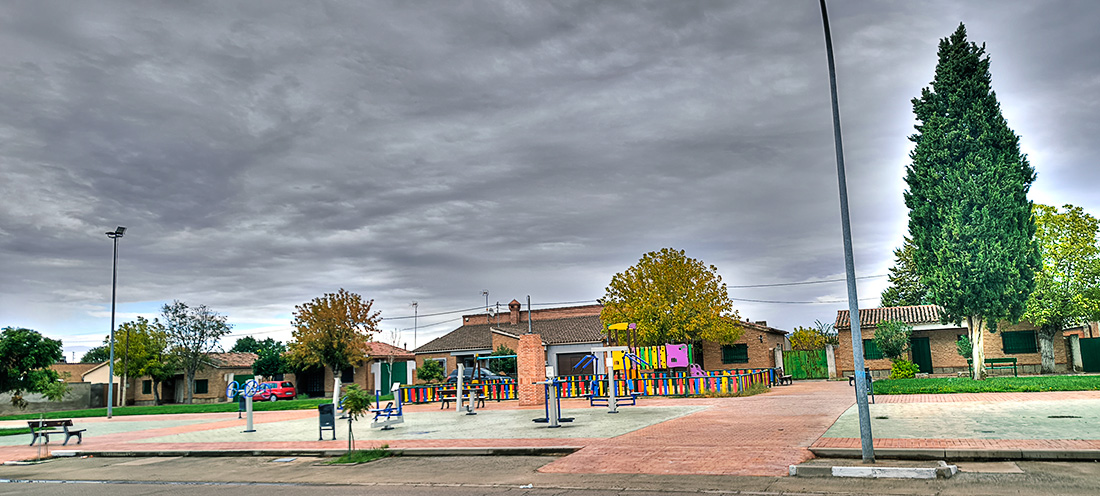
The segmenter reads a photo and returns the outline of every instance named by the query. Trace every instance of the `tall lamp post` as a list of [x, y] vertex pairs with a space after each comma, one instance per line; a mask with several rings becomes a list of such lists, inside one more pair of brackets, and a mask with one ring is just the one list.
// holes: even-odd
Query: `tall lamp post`
[[856, 280], [843, 153], [835, 67], [830, 29], [825, 0], [819, 0], [822, 17], [829, 72], [837, 169], [845, 265], [854, 369], [856, 401], [860, 431], [862, 461], [867, 464], [875, 462], [867, 392], [867, 388], [859, 314]]
[[107, 232], [106, 235], [113, 240], [114, 247], [113, 252], [112, 296], [111, 317], [111, 326], [109, 338], [109, 372], [107, 416], [108, 419], [112, 418], [114, 398], [113, 391], [114, 342], [115, 318], [116, 303], [118, 238], [123, 237], [126, 227], [118, 226], [115, 231]]

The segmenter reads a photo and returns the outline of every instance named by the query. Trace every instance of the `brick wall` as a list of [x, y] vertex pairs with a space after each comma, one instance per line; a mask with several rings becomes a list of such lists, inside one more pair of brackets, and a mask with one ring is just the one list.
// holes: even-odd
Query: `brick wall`
[[499, 346], [503, 345], [510, 349], [515, 350], [518, 348], [519, 343], [519, 339], [509, 337], [496, 332], [491, 332], [492, 342], [492, 348], [494, 352]]
[[[227, 375], [252, 375], [251, 368], [215, 368], [209, 367], [196, 371], [195, 381], [206, 379], [207, 383], [207, 393], [193, 395], [193, 403], [214, 403], [227, 401], [226, 394], [226, 388], [228, 384]], [[147, 377], [135, 378], [131, 390], [134, 394], [126, 393], [138, 405], [148, 405], [154, 403], [154, 396], [151, 391], [150, 394], [143, 394], [142, 382], [150, 379]], [[178, 397], [181, 403], [186, 401], [186, 396], [188, 385], [183, 375], [177, 375], [175, 382], [175, 393], [173, 397], [167, 397], [163, 395], [164, 383], [158, 385], [161, 389], [161, 402], [174, 403]]]
[[517, 365], [519, 402], [521, 406], [528, 406], [541, 405], [545, 403], [544, 387], [533, 382], [546, 380], [546, 359], [541, 337], [537, 334], [524, 334], [520, 339], [517, 348]]
[[[719, 370], [739, 368], [768, 368], [775, 367], [774, 348], [783, 346], [784, 338], [776, 334], [747, 330], [735, 344], [747, 344], [749, 362], [745, 363], [722, 363], [722, 345], [712, 342], [704, 342], [698, 346], [702, 349], [704, 370]], [[761, 342], [759, 336], [763, 336], [763, 342]]]

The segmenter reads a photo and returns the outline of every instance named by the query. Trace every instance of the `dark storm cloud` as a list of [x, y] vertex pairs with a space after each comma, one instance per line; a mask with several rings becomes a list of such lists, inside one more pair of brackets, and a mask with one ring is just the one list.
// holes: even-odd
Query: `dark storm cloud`
[[[0, 12], [0, 165], [3, 171], [0, 247], [7, 281], [2, 292], [4, 325], [26, 325], [57, 335], [107, 328], [101, 312], [109, 298], [110, 245], [102, 233], [120, 224], [131, 228], [120, 244], [120, 301], [205, 303], [241, 322], [285, 323], [294, 305], [342, 286], [375, 299], [386, 317], [408, 315], [415, 299], [424, 313], [479, 306], [486, 288], [493, 303], [531, 294], [535, 302], [586, 300], [600, 296], [610, 277], [652, 250], [671, 245], [718, 267], [730, 285], [829, 279], [842, 275], [832, 130], [819, 12], [815, 2], [568, 2], [170, 3], [34, 3], [5, 5]], [[905, 229], [902, 177], [913, 123], [909, 100], [932, 79], [937, 41], [965, 21], [974, 40], [988, 43], [998, 95], [1040, 174], [1035, 193], [1051, 203], [1073, 202], [1098, 212], [1090, 193], [1100, 65], [1093, 7], [1089, 2], [965, 4], [838, 3], [832, 9], [857, 260], [861, 274], [884, 273]], [[786, 328], [832, 317], [845, 304], [783, 305], [743, 302], [742, 314]], [[843, 284], [730, 290], [735, 298], [785, 301], [844, 300]], [[883, 280], [861, 281], [861, 297], [876, 298]], [[417, 339], [449, 330], [450, 324], [427, 329]], [[397, 319], [385, 328], [412, 326]]]

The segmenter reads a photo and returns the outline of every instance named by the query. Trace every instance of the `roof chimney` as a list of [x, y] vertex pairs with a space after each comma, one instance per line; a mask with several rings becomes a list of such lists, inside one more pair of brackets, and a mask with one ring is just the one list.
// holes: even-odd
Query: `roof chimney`
[[510, 313], [510, 321], [511, 325], [518, 325], [520, 310], [522, 305], [517, 300], [513, 299], [508, 306]]

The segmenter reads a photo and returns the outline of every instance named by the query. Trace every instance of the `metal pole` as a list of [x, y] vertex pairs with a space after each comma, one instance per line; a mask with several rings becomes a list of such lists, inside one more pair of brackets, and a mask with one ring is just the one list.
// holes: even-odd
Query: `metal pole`
[[113, 392], [113, 387], [114, 343], [115, 320], [116, 300], [117, 276], [117, 256], [118, 236], [112, 236], [114, 246], [113, 253], [112, 295], [111, 320], [111, 326], [109, 338], [109, 376], [107, 405], [107, 419], [112, 418], [114, 397]]
[[873, 439], [871, 429], [863, 355], [863, 347], [859, 319], [859, 313], [849, 211], [843, 155], [835, 66], [829, 25], [825, 0], [819, 0], [822, 16], [829, 71], [835, 145], [840, 202], [845, 263], [854, 367], [856, 399], [859, 420], [862, 456], [863, 463], [874, 463]]
[[533, 334], [532, 321], [531, 306], [530, 295], [527, 295], [528, 317], [528, 329], [527, 334]]
[[411, 305], [413, 306], [414, 310], [414, 333], [413, 348], [416, 349], [417, 335], [417, 325], [418, 305], [418, 301], [413, 301]]

